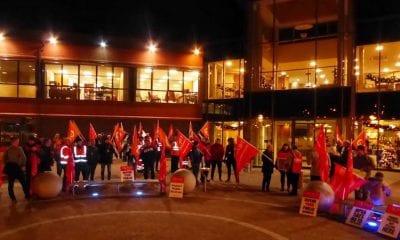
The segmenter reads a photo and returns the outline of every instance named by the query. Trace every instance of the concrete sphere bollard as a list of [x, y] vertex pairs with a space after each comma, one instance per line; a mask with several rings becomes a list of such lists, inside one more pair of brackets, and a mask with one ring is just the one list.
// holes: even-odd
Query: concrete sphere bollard
[[44, 199], [48, 199], [57, 197], [60, 193], [62, 189], [62, 178], [57, 175], [51, 172], [45, 172], [39, 174], [33, 179], [32, 184], [32, 192], [40, 198]]
[[[318, 204], [318, 211], [327, 212], [330, 208], [334, 202], [335, 198], [335, 194], [333, 190], [330, 185], [325, 182], [321, 181], [311, 181], [303, 190], [303, 192], [306, 191], [320, 192], [319, 206]], [[301, 193], [300, 198], [302, 195]]]
[[192, 172], [192, 171], [185, 169], [179, 169], [173, 173], [172, 177], [183, 177], [184, 179], [184, 193], [188, 193], [193, 191], [195, 189], [196, 185], [196, 180], [194, 175]]

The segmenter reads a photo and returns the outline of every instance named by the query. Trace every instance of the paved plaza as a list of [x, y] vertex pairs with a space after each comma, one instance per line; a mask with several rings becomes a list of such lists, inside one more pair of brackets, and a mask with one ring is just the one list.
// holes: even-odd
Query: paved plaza
[[[379, 235], [348, 226], [327, 216], [309, 217], [298, 215], [298, 199], [278, 190], [278, 173], [274, 172], [271, 193], [264, 193], [259, 191], [261, 178], [260, 169], [255, 169], [241, 173], [241, 183], [238, 187], [235, 183], [213, 182], [208, 184], [207, 193], [199, 185], [194, 192], [185, 195], [183, 199], [174, 199], [164, 196], [140, 197], [74, 198], [63, 196], [53, 200], [33, 200], [28, 203], [23, 198], [19, 186], [17, 189], [19, 202], [15, 205], [11, 205], [6, 190], [6, 184], [1, 188], [0, 217], [0, 240], [29, 239], [168, 239], [277, 239], [383, 239]], [[113, 179], [117, 181], [119, 177], [118, 168], [119, 164], [115, 164], [113, 170]], [[392, 184], [397, 185], [393, 177], [388, 177]], [[387, 176], [395, 176], [393, 172]]]

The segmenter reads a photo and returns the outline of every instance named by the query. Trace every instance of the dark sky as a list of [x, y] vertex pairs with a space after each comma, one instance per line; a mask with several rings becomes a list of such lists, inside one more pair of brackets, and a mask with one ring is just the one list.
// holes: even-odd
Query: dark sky
[[165, 45], [172, 42], [187, 44], [197, 42], [201, 44], [225, 41], [232, 41], [243, 38], [245, 21], [244, 16], [245, 11], [244, 0], [167, 0], [153, 0], [139, 1], [133, 0], [127, 1], [117, 0], [107, 1], [107, 4], [102, 1], [80, 0], [56, 0], [50, 1], [38, 0], [34, 1], [2, 0], [0, 10], [0, 28], [7, 29], [9, 33], [20, 35], [24, 30], [66, 32], [82, 33], [97, 36], [113, 36], [135, 38], [139, 40], [152, 38]]

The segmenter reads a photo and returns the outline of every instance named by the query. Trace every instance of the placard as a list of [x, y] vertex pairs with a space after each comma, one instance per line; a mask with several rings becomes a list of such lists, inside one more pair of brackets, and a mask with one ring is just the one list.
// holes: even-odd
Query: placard
[[170, 186], [169, 197], [179, 198], [183, 198], [184, 184], [184, 178], [182, 177], [172, 177], [171, 179]]
[[392, 204], [388, 206], [386, 211], [382, 218], [382, 222], [379, 227], [378, 232], [382, 234], [396, 239], [400, 231], [400, 206]]
[[310, 216], [317, 216], [318, 207], [320, 195], [320, 193], [318, 192], [307, 191], [303, 193], [301, 204], [299, 212], [300, 214]]
[[365, 223], [370, 215], [373, 205], [370, 203], [362, 201], [356, 201], [351, 211], [346, 220], [346, 224], [347, 224], [361, 228], [365, 225]]
[[134, 180], [134, 175], [133, 166], [120, 166], [121, 180], [121, 182], [132, 181]]

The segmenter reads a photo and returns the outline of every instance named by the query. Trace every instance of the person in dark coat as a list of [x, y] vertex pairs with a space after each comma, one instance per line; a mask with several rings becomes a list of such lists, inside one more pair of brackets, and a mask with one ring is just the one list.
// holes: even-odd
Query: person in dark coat
[[95, 142], [94, 140], [90, 140], [88, 146], [87, 154], [88, 164], [90, 169], [89, 176], [90, 181], [94, 181], [95, 172], [97, 165], [99, 161], [99, 153], [98, 149], [95, 144]]
[[231, 173], [232, 167], [236, 181], [237, 184], [239, 181], [236, 171], [236, 167], [235, 150], [235, 146], [234, 139], [232, 138], [228, 138], [228, 143], [226, 147], [225, 154], [225, 160], [227, 168], [228, 174], [227, 172], [228, 176], [226, 182], [230, 182]]
[[118, 156], [118, 154], [111, 143], [111, 137], [112, 136], [108, 135], [105, 140], [100, 146], [100, 153], [101, 173], [101, 180], [104, 180], [104, 173], [106, 165], [107, 167], [107, 179], [110, 180], [111, 180], [111, 166], [114, 154], [116, 156]]
[[39, 151], [40, 162], [39, 167], [39, 172], [51, 171], [51, 166], [53, 166], [55, 157], [55, 153], [53, 148], [51, 139], [45, 139], [43, 144]]
[[194, 140], [192, 150], [190, 151], [188, 155], [190, 159], [193, 173], [196, 179], [196, 185], [198, 182], [198, 176], [200, 168], [200, 165], [202, 161], [203, 156], [202, 152], [198, 149], [198, 142]]
[[148, 136], [146, 136], [144, 140], [144, 145], [141, 147], [140, 152], [140, 158], [142, 159], [144, 166], [144, 179], [148, 179], [148, 173], [150, 170], [151, 178], [151, 179], [155, 179], [154, 164], [156, 156], [156, 147], [155, 147], [151, 144], [150, 137]]
[[270, 190], [270, 185], [271, 177], [273, 173], [274, 166], [273, 153], [273, 148], [271, 144], [268, 144], [265, 151], [263, 152], [262, 157], [262, 163], [263, 161], [262, 170], [263, 176], [262, 185], [262, 189], [260, 189], [264, 192], [269, 192]]

